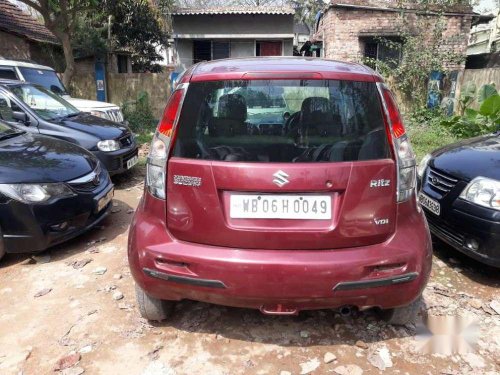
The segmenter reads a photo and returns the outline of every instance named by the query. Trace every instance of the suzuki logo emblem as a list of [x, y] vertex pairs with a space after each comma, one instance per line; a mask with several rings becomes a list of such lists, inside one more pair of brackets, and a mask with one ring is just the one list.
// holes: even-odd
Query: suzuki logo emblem
[[277, 172], [273, 174], [273, 177], [275, 177], [275, 179], [273, 179], [273, 184], [274, 182], [277, 186], [282, 187], [290, 181], [288, 179], [289, 175], [288, 174], [281, 170], [278, 170]]

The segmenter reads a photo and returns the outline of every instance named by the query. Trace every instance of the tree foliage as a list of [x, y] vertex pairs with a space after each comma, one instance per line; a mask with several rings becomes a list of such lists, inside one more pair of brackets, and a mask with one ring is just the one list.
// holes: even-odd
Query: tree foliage
[[66, 66], [63, 77], [63, 83], [68, 86], [75, 72], [75, 67], [73, 51], [73, 39], [76, 27], [79, 17], [96, 8], [98, 4], [98, 0], [18, 0], [37, 11], [43, 18], [45, 26], [59, 39], [62, 45], [65, 59]]
[[[131, 55], [134, 71], [148, 71], [155, 72], [160, 70], [160, 66], [154, 62], [162, 59], [157, 50], [158, 46], [166, 47], [168, 40], [168, 36], [164, 23], [163, 16], [158, 8], [153, 8], [147, 0], [103, 0], [100, 6], [100, 11], [103, 23], [107, 22], [108, 15], [112, 15], [112, 22], [111, 31], [112, 39], [110, 44], [112, 49], [121, 49], [130, 53]], [[166, 3], [162, 1], [162, 6], [168, 7]]]
[[295, 9], [296, 13], [296, 18], [298, 22], [303, 22], [310, 26], [312, 31], [315, 22], [315, 18], [319, 11], [323, 10], [327, 3], [323, 0], [290, 0], [289, 2], [291, 6]]
[[446, 41], [444, 35], [447, 26], [445, 17], [438, 15], [429, 16], [420, 15], [410, 19], [402, 14], [402, 22], [397, 40], [380, 37], [376, 40], [388, 49], [399, 52], [394, 54], [396, 58], [383, 61], [374, 59], [366, 58], [364, 62], [374, 67], [396, 87], [398, 92], [404, 96], [404, 102], [409, 103], [412, 110], [425, 106], [427, 94], [427, 85], [430, 73], [434, 71], [446, 72], [448, 67], [462, 64], [465, 57], [461, 54], [450, 51], [442, 46]]

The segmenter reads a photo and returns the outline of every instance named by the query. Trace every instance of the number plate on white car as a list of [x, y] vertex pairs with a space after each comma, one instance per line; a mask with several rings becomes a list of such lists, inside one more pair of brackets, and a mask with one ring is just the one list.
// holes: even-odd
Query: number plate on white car
[[434, 214], [439, 216], [440, 214], [440, 203], [430, 198], [426, 195], [420, 191], [419, 196], [419, 200], [420, 204]]
[[331, 197], [326, 195], [255, 195], [233, 194], [230, 198], [230, 218], [277, 219], [299, 219], [322, 220], [327, 220], [331, 219]]
[[133, 157], [127, 161], [127, 169], [128, 169], [132, 168], [136, 163], [137, 165], [138, 160], [138, 156], [135, 156]]

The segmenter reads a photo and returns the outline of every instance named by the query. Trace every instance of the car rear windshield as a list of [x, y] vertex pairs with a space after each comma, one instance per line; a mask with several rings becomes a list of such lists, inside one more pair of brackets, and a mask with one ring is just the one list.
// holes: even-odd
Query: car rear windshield
[[382, 159], [390, 157], [389, 148], [376, 85], [370, 82], [331, 80], [241, 80], [237, 81], [215, 81], [190, 83], [181, 112], [173, 155], [185, 158], [224, 161], [271, 162], [335, 162]]

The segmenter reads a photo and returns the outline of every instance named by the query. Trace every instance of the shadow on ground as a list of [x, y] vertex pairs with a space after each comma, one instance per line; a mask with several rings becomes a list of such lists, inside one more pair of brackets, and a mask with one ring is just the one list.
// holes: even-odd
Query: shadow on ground
[[51, 260], [63, 260], [76, 254], [83, 253], [90, 248], [93, 244], [103, 245], [110, 243], [118, 236], [127, 231], [132, 216], [129, 212], [133, 210], [131, 206], [120, 200], [114, 199], [113, 207], [111, 207], [108, 216], [102, 220], [99, 224], [85, 233], [75, 238], [68, 241], [52, 247], [43, 252], [35, 254], [28, 253], [18, 254], [6, 254], [4, 258], [0, 261], [0, 269], [10, 267], [16, 264], [24, 262], [29, 262], [33, 256], [42, 257], [49, 254]]
[[220, 306], [191, 301], [183, 301], [178, 303], [170, 320], [164, 323], [155, 323], [154, 327], [172, 327], [190, 333], [199, 333], [215, 335], [217, 340], [236, 340], [295, 347], [303, 347], [337, 345], [355, 345], [359, 341], [363, 341], [357, 346], [398, 338], [413, 336], [416, 328], [412, 325], [397, 327], [388, 325], [379, 318], [377, 311], [373, 310], [362, 312], [356, 312], [349, 316], [343, 316], [336, 312], [329, 310], [303, 311], [297, 316], [267, 316], [256, 310]]
[[500, 288], [500, 274], [499, 269], [481, 263], [461, 253], [442, 241], [437, 239], [433, 239], [433, 245], [434, 255], [446, 264], [451, 268], [460, 268], [463, 275], [469, 279], [489, 287]]

